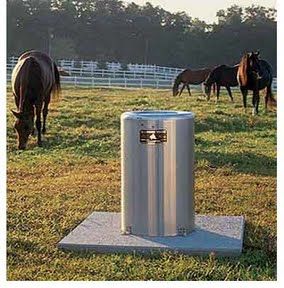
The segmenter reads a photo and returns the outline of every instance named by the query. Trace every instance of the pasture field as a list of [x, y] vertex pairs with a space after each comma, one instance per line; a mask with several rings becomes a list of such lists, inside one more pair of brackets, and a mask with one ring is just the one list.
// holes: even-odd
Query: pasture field
[[[235, 103], [231, 104], [225, 92], [220, 94], [220, 103], [216, 105], [213, 98], [208, 102], [201, 98], [201, 92], [193, 91], [191, 98], [185, 92], [182, 97], [171, 97], [171, 91], [151, 90], [87, 89], [64, 88], [60, 100], [51, 104], [47, 122], [47, 133], [44, 138], [44, 147], [40, 148], [36, 147], [36, 138], [30, 138], [27, 150], [23, 152], [16, 149], [16, 135], [13, 129], [13, 116], [9, 111], [14, 105], [10, 87], [8, 87], [7, 126], [7, 280], [276, 280], [276, 112], [264, 113], [262, 96], [260, 107], [260, 116], [251, 117], [251, 109], [244, 114], [240, 93], [234, 92]], [[171, 253], [143, 255], [137, 254], [101, 254], [77, 252], [65, 252], [57, 249], [56, 244], [93, 211], [120, 211], [120, 114], [127, 110], [147, 108], [189, 110], [195, 113], [196, 146], [195, 187], [196, 213], [215, 215], [244, 215], [246, 219], [244, 245], [244, 251], [239, 258], [217, 258], [213, 255], [206, 257], [193, 257]], [[247, 102], [251, 104], [251, 95]]]

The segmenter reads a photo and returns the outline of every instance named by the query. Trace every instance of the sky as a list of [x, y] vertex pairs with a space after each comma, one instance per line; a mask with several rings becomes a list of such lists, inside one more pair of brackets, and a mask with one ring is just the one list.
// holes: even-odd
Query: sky
[[216, 12], [221, 9], [225, 9], [235, 4], [244, 7], [251, 6], [252, 4], [266, 7], [270, 7], [275, 8], [276, 4], [276, 0], [230, 0], [147, 0], [121, 0], [127, 3], [134, 2], [139, 5], [143, 5], [147, 2], [149, 2], [154, 6], [159, 6], [168, 11], [173, 12], [177, 12], [184, 11], [190, 16], [194, 18], [198, 18], [208, 23], [217, 22]]

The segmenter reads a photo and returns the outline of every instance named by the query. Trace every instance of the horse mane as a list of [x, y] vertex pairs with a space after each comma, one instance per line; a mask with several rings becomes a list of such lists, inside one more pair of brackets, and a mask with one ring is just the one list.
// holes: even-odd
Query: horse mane
[[238, 77], [240, 86], [246, 86], [247, 84], [248, 79], [247, 77], [248, 61], [248, 54], [247, 54], [243, 56], [239, 64], [238, 71]]
[[219, 66], [218, 66], [212, 69], [208, 69], [209, 71], [208, 75], [205, 80], [204, 83], [209, 84], [207, 85], [212, 85], [215, 81], [216, 83], [216, 72], [217, 74], [220, 69], [221, 68], [226, 65], [221, 65]]

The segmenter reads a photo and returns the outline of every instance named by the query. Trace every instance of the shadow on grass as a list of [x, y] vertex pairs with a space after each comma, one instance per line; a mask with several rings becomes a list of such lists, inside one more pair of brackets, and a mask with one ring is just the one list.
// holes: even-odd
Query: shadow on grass
[[119, 129], [120, 125], [120, 121], [119, 117], [116, 118], [108, 116], [98, 117], [93, 117], [95, 116], [90, 117], [86, 116], [87, 117], [76, 117], [69, 115], [60, 115], [60, 118], [58, 118], [59, 123], [60, 121], [60, 126], [70, 128], [78, 128], [83, 126], [89, 128], [103, 129], [108, 128]]
[[264, 228], [265, 227], [255, 225], [249, 221], [246, 221], [245, 225], [244, 242], [244, 252], [259, 251], [261, 255], [265, 255], [272, 258], [274, 258], [276, 263], [277, 246], [277, 239], [275, 234], [271, 232], [271, 231], [270, 227]]
[[195, 155], [197, 160], [205, 159], [209, 162], [211, 166], [220, 167], [230, 165], [236, 171], [241, 173], [245, 173], [257, 175], [270, 176], [276, 176], [276, 158], [274, 158], [262, 155], [259, 155], [247, 152], [241, 153], [223, 153], [217, 152], [197, 151]]
[[262, 116], [254, 117], [250, 118], [246, 116], [241, 116], [237, 117], [235, 116], [225, 115], [224, 118], [213, 116], [209, 116], [204, 119], [195, 122], [195, 129], [196, 133], [209, 131], [220, 132], [229, 132], [227, 133], [236, 132], [242, 132], [259, 131], [266, 130], [268, 125], [267, 120], [260, 117]]

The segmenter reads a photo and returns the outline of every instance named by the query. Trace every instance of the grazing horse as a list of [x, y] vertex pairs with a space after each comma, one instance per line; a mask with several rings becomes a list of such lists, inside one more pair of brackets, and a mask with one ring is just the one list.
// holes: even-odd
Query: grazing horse
[[233, 87], [238, 86], [237, 74], [238, 70], [238, 65], [233, 66], [233, 67], [225, 65], [220, 65], [213, 69], [208, 76], [203, 84], [204, 84], [205, 89], [205, 93], [207, 96], [208, 101], [210, 98], [210, 93], [212, 84], [216, 83], [217, 89], [217, 96], [216, 103], [219, 100], [220, 88], [222, 86], [226, 87], [227, 90], [230, 98], [233, 103], [233, 100], [232, 93], [230, 87]]
[[[191, 94], [189, 84], [197, 85], [203, 83], [206, 78], [211, 71], [211, 69], [207, 68], [203, 68], [205, 69], [195, 70], [187, 69], [181, 72], [176, 78], [173, 87], [173, 96], [180, 95], [183, 91], [184, 88], [187, 87], [189, 95], [191, 96]], [[183, 83], [183, 85], [179, 93], [179, 87], [180, 83]]]
[[[18, 139], [18, 149], [25, 149], [26, 147], [29, 135], [34, 133], [34, 119], [36, 114], [36, 127], [38, 132], [37, 139], [38, 146], [42, 146], [41, 133], [46, 133], [46, 119], [48, 112], [48, 107], [52, 93], [54, 96], [58, 96], [60, 91], [60, 76], [56, 64], [52, 61], [48, 55], [38, 51], [33, 50], [25, 53], [20, 56], [17, 63], [12, 72], [12, 89], [18, 111], [12, 111], [16, 119], [14, 127], [17, 133]], [[43, 127], [41, 124], [41, 112], [43, 115]]]
[[273, 74], [271, 66], [267, 61], [259, 59], [259, 52], [252, 52], [244, 55], [241, 60], [238, 70], [237, 77], [240, 87], [241, 92], [243, 96], [243, 104], [245, 109], [246, 107], [248, 89], [253, 91], [253, 97], [252, 101], [253, 107], [253, 115], [258, 114], [259, 100], [259, 90], [266, 88], [265, 105], [265, 110], [267, 110], [267, 104], [276, 106], [276, 101], [272, 95], [272, 88]]

